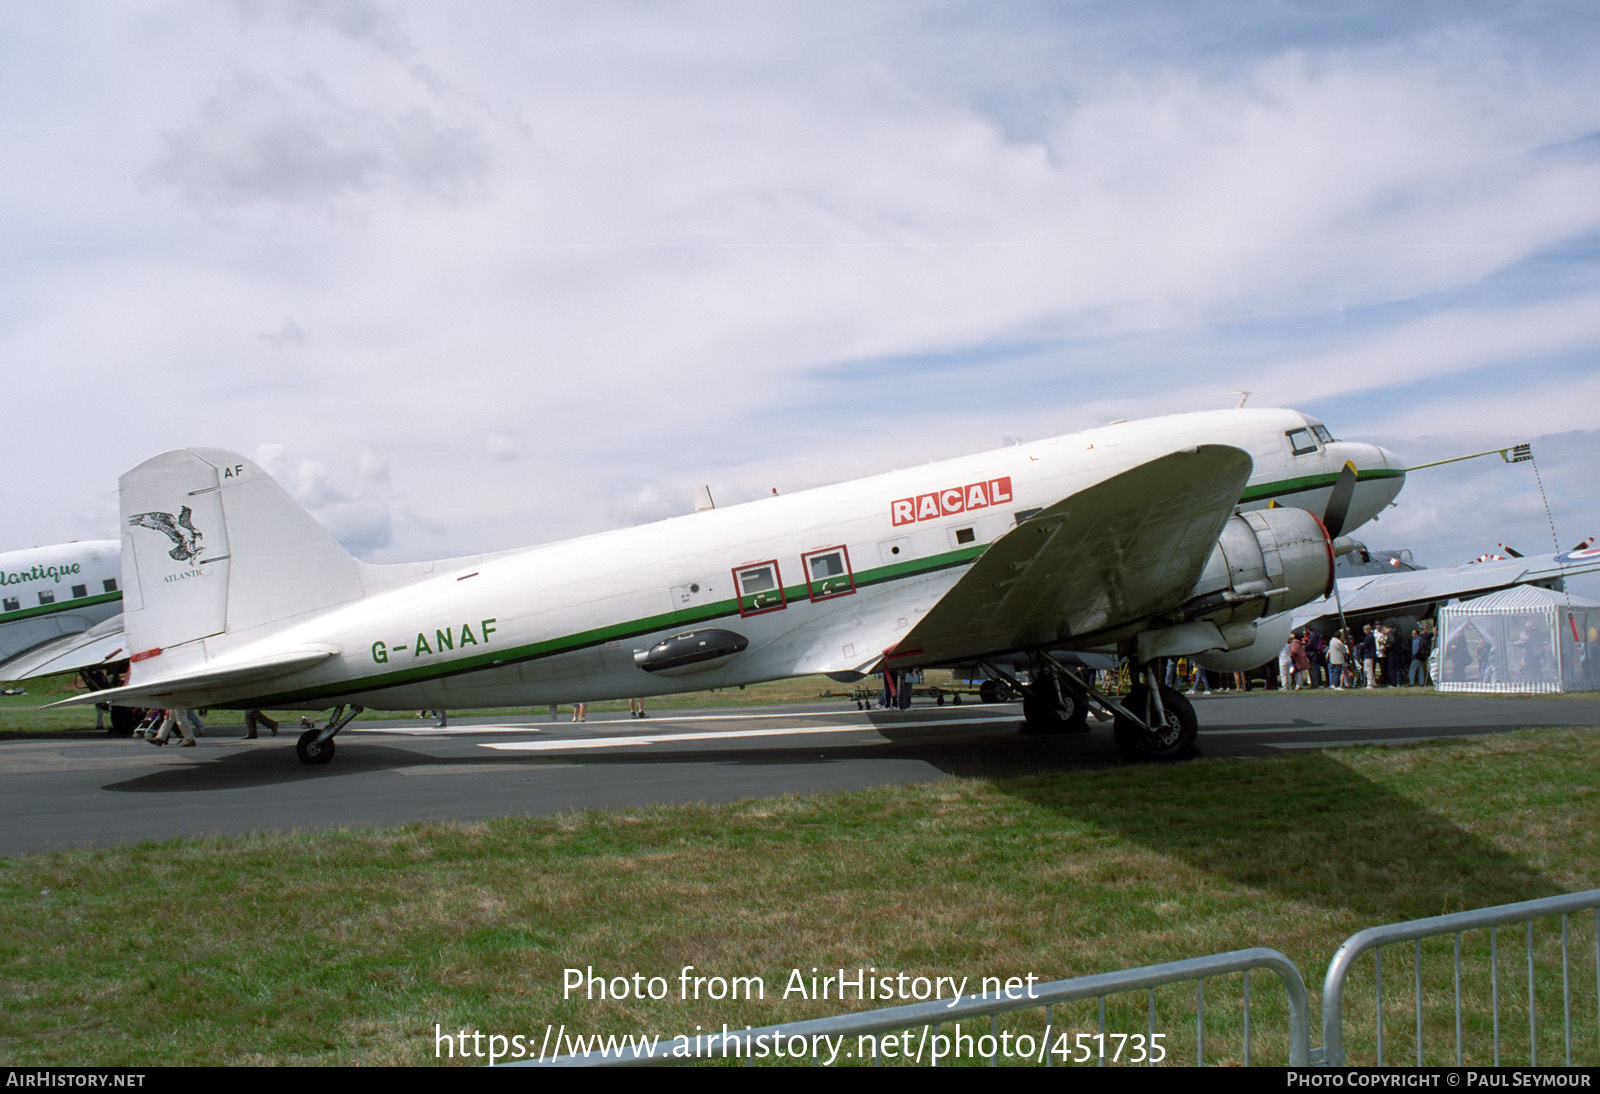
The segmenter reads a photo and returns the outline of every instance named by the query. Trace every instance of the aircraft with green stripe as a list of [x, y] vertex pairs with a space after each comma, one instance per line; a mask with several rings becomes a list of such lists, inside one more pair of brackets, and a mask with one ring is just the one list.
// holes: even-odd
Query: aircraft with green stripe
[[[1335, 439], [1320, 422], [1294, 410], [1241, 408], [1126, 422], [815, 489], [511, 552], [425, 563], [376, 566], [353, 558], [264, 472], [244, 457], [214, 449], [181, 449], [152, 458], [121, 477], [123, 624], [131, 665], [127, 685], [69, 700], [155, 707], [334, 709], [327, 723], [300, 736], [298, 754], [307, 763], [328, 762], [338, 733], [360, 709], [483, 708], [641, 697], [820, 673], [847, 680], [878, 672], [977, 662], [1018, 688], [1029, 724], [1046, 731], [1082, 730], [1091, 706], [1111, 714], [1119, 747], [1133, 759], [1172, 759], [1191, 754], [1197, 726], [1191, 705], [1156, 679], [1157, 658], [1211, 652], [1269, 659], [1282, 643], [1273, 619], [1329, 590], [1336, 539], [1375, 515], [1398, 495], [1405, 473], [1386, 449]], [[1121, 700], [1087, 686], [1062, 654], [1108, 650], [1134, 659], [1137, 686]], [[1006, 666], [1028, 664], [1026, 682]]]
[[119, 545], [115, 540], [74, 542], [0, 553], [0, 679], [21, 679], [27, 672], [21, 667], [26, 655], [69, 636], [80, 636], [121, 612]]

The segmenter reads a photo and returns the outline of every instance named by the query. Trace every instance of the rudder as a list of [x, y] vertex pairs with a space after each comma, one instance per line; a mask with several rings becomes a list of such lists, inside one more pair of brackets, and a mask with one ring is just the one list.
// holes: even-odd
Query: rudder
[[216, 449], [182, 449], [155, 456], [125, 474], [120, 480], [124, 622], [134, 660], [163, 654], [162, 675], [220, 652], [221, 639], [245, 636], [258, 627], [360, 597], [362, 588], [355, 560], [263, 470], [240, 455]]

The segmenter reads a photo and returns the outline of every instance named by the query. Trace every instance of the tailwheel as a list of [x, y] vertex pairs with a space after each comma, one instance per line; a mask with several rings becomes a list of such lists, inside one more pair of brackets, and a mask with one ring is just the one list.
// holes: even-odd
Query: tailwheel
[[317, 729], [312, 729], [302, 733], [297, 742], [297, 755], [303, 763], [314, 765], [329, 763], [334, 756], [334, 740], [318, 741], [322, 731]]
[[979, 685], [979, 700], [985, 703], [1010, 702], [1014, 700], [1016, 696], [1009, 684], [1002, 680], [994, 679], [986, 679]]
[[1023, 698], [1024, 716], [1028, 732], [1058, 734], [1087, 732], [1088, 706], [1081, 696], [1068, 687], [1063, 687], [1053, 675], [1043, 674], [1028, 687]]
[[1143, 728], [1124, 716], [1116, 715], [1114, 722], [1114, 736], [1119, 751], [1126, 760], [1151, 762], [1170, 762], [1191, 758], [1197, 754], [1196, 743], [1198, 723], [1192, 704], [1178, 691], [1164, 685], [1160, 685], [1159, 694], [1165, 717], [1164, 721], [1158, 722], [1147, 685], [1139, 684], [1130, 693], [1122, 705], [1152, 724], [1150, 729]]

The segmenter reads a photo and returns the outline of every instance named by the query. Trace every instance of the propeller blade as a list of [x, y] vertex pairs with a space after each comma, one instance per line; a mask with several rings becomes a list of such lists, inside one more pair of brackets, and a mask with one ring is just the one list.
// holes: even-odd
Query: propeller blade
[[1333, 488], [1325, 511], [1324, 522], [1330, 537], [1337, 537], [1342, 533], [1354, 494], [1357, 477], [1356, 469], [1352, 461], [1346, 461]]

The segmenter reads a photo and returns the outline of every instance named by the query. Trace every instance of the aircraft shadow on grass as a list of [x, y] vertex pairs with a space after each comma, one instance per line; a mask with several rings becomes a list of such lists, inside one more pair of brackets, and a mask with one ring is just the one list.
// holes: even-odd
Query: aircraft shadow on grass
[[[1529, 863], [1451, 820], [1358, 774], [1331, 753], [1309, 753], [1230, 764], [1121, 765], [1108, 732], [1060, 736], [1020, 734], [1015, 723], [992, 723], [957, 734], [896, 726], [896, 715], [887, 712], [868, 719], [886, 741], [868, 746], [824, 739], [807, 745], [754, 745], [747, 739], [681, 746], [442, 757], [376, 742], [349, 748], [340, 766], [311, 770], [286, 764], [277, 748], [242, 751], [208, 763], [167, 769], [104, 786], [111, 791], [163, 794], [303, 784], [307, 778], [336, 779], [421, 766], [480, 770], [487, 765], [513, 770], [571, 764], [595, 771], [647, 765], [712, 768], [705, 800], [733, 801], [741, 796], [736, 772], [754, 767], [826, 767], [861, 760], [921, 762], [953, 776], [999, 780], [1000, 790], [1060, 817], [1065, 832], [1089, 826], [1238, 885], [1329, 908], [1347, 908], [1369, 923], [1386, 922], [1545, 896], [1567, 891]], [[1126, 773], [1116, 795], [1102, 789], [1114, 768]]]

